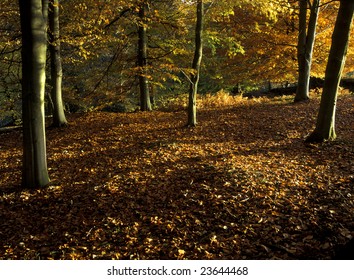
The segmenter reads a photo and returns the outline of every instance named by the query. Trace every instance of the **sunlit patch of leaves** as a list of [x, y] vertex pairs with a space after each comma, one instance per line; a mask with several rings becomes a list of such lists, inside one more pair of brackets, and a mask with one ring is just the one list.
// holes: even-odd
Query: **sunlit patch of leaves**
[[21, 161], [21, 136], [19, 131], [8, 132], [0, 135], [0, 201], [1, 205], [0, 220], [1, 259], [309, 259], [327, 259], [332, 257], [336, 246], [347, 242], [354, 235], [353, 212], [354, 161], [353, 130], [353, 96], [345, 95], [338, 101], [338, 141], [318, 145], [305, 145], [302, 140], [313, 126], [318, 108], [318, 100], [297, 105], [284, 102], [244, 102], [225, 107], [205, 108], [198, 114], [199, 124], [196, 128], [185, 128], [186, 113], [157, 112], [125, 114], [107, 113], [90, 113], [70, 116], [70, 126], [48, 131], [48, 162], [52, 185], [43, 189], [20, 189]]

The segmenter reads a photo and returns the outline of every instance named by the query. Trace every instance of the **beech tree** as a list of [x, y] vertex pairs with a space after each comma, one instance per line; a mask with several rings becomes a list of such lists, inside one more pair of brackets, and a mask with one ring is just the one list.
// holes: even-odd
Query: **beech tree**
[[[163, 82], [179, 81], [177, 74], [180, 68], [173, 59], [177, 57], [179, 53], [185, 52], [186, 47], [185, 43], [181, 48], [184, 39], [181, 34], [186, 35], [184, 24], [182, 23], [185, 10], [179, 1], [170, 1], [164, 0], [158, 1], [138, 0], [124, 1], [117, 10], [113, 10], [111, 16], [106, 15], [104, 31], [104, 36], [99, 44], [106, 45], [105, 49], [101, 48], [99, 51], [102, 56], [107, 56], [107, 53], [112, 53], [109, 64], [100, 80], [101, 85], [106, 87], [107, 83], [102, 83], [104, 76], [108, 78], [108, 71], [112, 79], [119, 72], [119, 80], [122, 81], [121, 85], [125, 84], [124, 89], [121, 87], [121, 95], [134, 96], [137, 90], [139, 94], [140, 110], [147, 111], [151, 110], [151, 95], [153, 98], [155, 88], [159, 87], [164, 88]], [[117, 48], [113, 52], [106, 47], [117, 42]], [[113, 83], [117, 84], [115, 80]]]
[[[295, 98], [295, 102], [301, 101], [309, 99], [310, 78], [311, 74], [311, 70], [312, 58], [316, 34], [316, 29], [319, 11], [320, 0], [315, 0], [311, 3], [310, 1], [304, 0], [299, 0], [300, 11], [299, 16], [299, 24], [298, 47], [298, 84]], [[307, 25], [307, 17], [308, 3], [310, 3], [310, 17]]]
[[41, 187], [45, 186], [50, 182], [47, 169], [46, 152], [46, 143], [44, 113], [45, 72], [47, 43], [46, 40], [46, 28], [45, 15], [41, 0], [29, 0], [23, 1], [19, 1], [22, 38], [22, 106], [23, 128], [23, 160], [22, 181], [23, 187]]
[[275, 82], [288, 81], [293, 82], [296, 76], [296, 35], [291, 26], [294, 10], [290, 4], [283, 0], [271, 1], [264, 1], [260, 0], [254, 1], [225, 1], [216, 1], [205, 22], [204, 47], [205, 61], [203, 62], [204, 76], [208, 76], [208, 83], [217, 88], [230, 88], [239, 84], [255, 84], [270, 80]]
[[147, 64], [147, 30], [146, 11], [148, 8], [148, 2], [144, 1], [138, 5], [140, 22], [138, 24], [138, 38], [139, 36], [138, 43], [138, 65], [140, 69], [139, 78], [140, 100], [140, 107], [141, 111], [151, 111], [152, 109], [150, 101], [150, 98], [148, 82], [146, 70]]
[[49, 0], [48, 16], [49, 26], [48, 34], [49, 44], [50, 59], [51, 73], [51, 98], [53, 106], [53, 126], [58, 127], [65, 126], [67, 122], [64, 111], [64, 108], [62, 98], [62, 68], [60, 51], [59, 24], [59, 0]]
[[336, 138], [335, 127], [335, 114], [338, 89], [345, 63], [346, 54], [347, 54], [350, 32], [353, 18], [354, 4], [354, 0], [341, 0], [339, 9], [332, 37], [332, 43], [326, 69], [324, 86], [316, 125], [314, 130], [305, 141], [310, 142], [322, 142], [328, 140], [333, 140]]
[[190, 78], [189, 102], [188, 105], [188, 126], [195, 126], [197, 123], [197, 118], [196, 113], [197, 109], [196, 100], [197, 95], [199, 78], [201, 61], [202, 60], [203, 44], [202, 40], [203, 32], [204, 10], [204, 5], [203, 0], [198, 0], [197, 5], [197, 16], [195, 34], [195, 50], [194, 57], [192, 65], [193, 72]]

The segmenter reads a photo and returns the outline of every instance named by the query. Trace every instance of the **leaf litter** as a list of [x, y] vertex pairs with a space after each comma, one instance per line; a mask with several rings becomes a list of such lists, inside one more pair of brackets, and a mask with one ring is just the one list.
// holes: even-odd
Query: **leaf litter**
[[70, 125], [64, 128], [47, 130], [48, 162], [51, 185], [42, 189], [20, 189], [22, 136], [19, 130], [0, 134], [0, 259], [331, 259], [336, 248], [352, 239], [354, 234], [354, 167], [354, 103], [353, 96], [345, 95], [338, 101], [337, 132], [339, 136], [336, 141], [319, 145], [304, 145], [303, 139], [313, 128], [318, 108], [318, 100], [297, 104], [287, 104], [270, 101], [256, 102], [247, 101], [238, 105], [201, 109], [198, 115], [199, 125], [194, 128], [185, 128], [186, 112], [112, 113], [95, 112], [69, 115]]

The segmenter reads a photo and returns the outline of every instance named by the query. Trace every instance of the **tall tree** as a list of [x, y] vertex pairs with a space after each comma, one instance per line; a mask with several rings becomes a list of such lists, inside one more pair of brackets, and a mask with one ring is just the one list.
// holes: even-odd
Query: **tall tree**
[[203, 0], [197, 0], [197, 16], [195, 34], [195, 50], [194, 57], [192, 65], [193, 72], [190, 78], [189, 102], [188, 105], [188, 121], [187, 126], [195, 126], [197, 123], [197, 114], [196, 116], [197, 108], [197, 103], [196, 105], [197, 97], [198, 85], [200, 74], [200, 68], [202, 59], [203, 47], [203, 42], [202, 38], [203, 34], [204, 9], [204, 4]]
[[43, 13], [41, 0], [27, 0], [25, 1], [19, 0], [21, 28], [22, 34], [22, 91], [23, 143], [23, 167], [22, 182], [24, 187], [42, 187], [47, 185], [50, 181], [48, 176], [46, 154], [46, 139], [45, 132], [44, 109], [45, 76], [46, 54], [47, 43], [46, 40], [46, 29], [45, 14]]
[[51, 97], [53, 105], [53, 127], [59, 127], [67, 125], [67, 121], [65, 116], [63, 103], [62, 98], [62, 68], [60, 51], [59, 12], [59, 0], [49, 0], [48, 18], [49, 20], [49, 45], [51, 72]]
[[299, 23], [298, 48], [298, 84], [295, 98], [295, 102], [301, 101], [309, 99], [310, 80], [312, 59], [315, 40], [316, 34], [316, 28], [318, 19], [320, 0], [313, 0], [313, 1], [310, 7], [310, 17], [307, 25], [307, 16], [308, 2], [311, 3], [307, 0], [299, 0], [300, 4]]
[[333, 140], [336, 138], [335, 127], [335, 114], [338, 89], [343, 69], [345, 64], [345, 60], [348, 48], [349, 37], [353, 18], [354, 4], [354, 0], [341, 0], [339, 9], [332, 37], [332, 43], [326, 69], [324, 86], [320, 106], [319, 112], [315, 129], [306, 140], [308, 142], [322, 142], [328, 140]]
[[144, 0], [139, 6], [139, 18], [140, 20], [138, 28], [138, 65], [140, 69], [139, 77], [140, 99], [140, 107], [141, 111], [152, 111], [150, 100], [149, 88], [146, 67], [147, 69], [147, 30], [146, 11], [148, 8], [148, 3]]

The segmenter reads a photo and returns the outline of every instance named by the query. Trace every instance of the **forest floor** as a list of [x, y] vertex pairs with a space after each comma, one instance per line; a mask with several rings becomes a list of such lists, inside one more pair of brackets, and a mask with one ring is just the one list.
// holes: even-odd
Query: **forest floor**
[[304, 145], [304, 137], [314, 128], [319, 104], [318, 98], [308, 102], [296, 104], [279, 99], [256, 101], [245, 101], [229, 106], [200, 109], [198, 116], [199, 125], [194, 128], [185, 128], [186, 115], [184, 111], [171, 112], [109, 113], [96, 112], [69, 115], [70, 126], [64, 128], [47, 130], [48, 164], [52, 185], [42, 189], [20, 189], [22, 131], [12, 131], [0, 134], [0, 259], [331, 259], [337, 247], [349, 241], [354, 234], [354, 95], [345, 94], [339, 98], [337, 113], [337, 141], [316, 145]]

